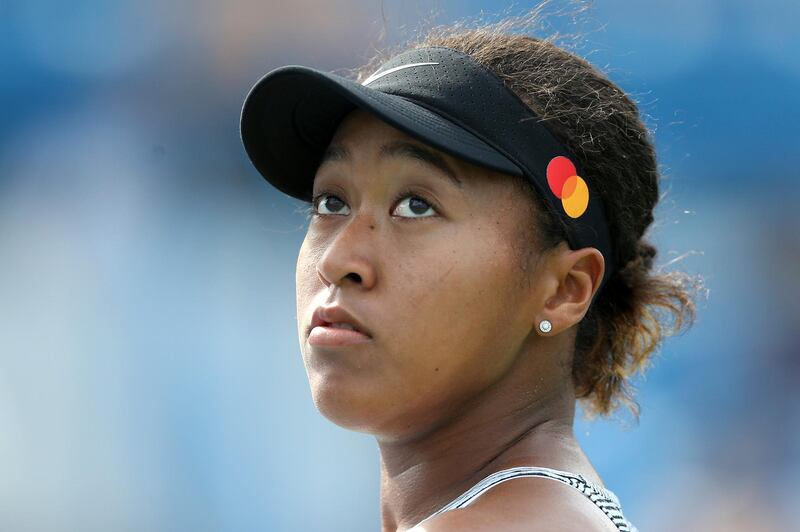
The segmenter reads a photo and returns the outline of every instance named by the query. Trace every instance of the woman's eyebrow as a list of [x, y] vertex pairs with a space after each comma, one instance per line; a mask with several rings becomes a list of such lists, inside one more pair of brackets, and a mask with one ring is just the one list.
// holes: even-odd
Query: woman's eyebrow
[[425, 147], [405, 141], [396, 141], [383, 145], [380, 149], [381, 155], [392, 157], [405, 157], [414, 159], [420, 161], [436, 168], [446, 175], [449, 178], [461, 189], [462, 183], [457, 176], [456, 173], [447, 162], [440, 154]]
[[[462, 181], [458, 178], [456, 173], [442, 156], [438, 153], [420, 145], [405, 141], [396, 141], [383, 145], [380, 149], [381, 156], [390, 157], [402, 157], [411, 158], [420, 161], [437, 169], [454, 183], [457, 187], [462, 188]], [[320, 166], [324, 163], [330, 161], [340, 161], [350, 159], [350, 152], [345, 146], [339, 145], [330, 145], [324, 153], [319, 164]]]

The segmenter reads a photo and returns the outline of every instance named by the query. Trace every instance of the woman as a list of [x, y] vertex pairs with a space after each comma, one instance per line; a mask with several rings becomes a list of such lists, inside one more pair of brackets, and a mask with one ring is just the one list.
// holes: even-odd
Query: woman
[[694, 307], [683, 275], [652, 272], [656, 249], [643, 238], [658, 200], [658, 177], [654, 148], [633, 102], [590, 64], [545, 40], [507, 33], [502, 27], [436, 32], [353, 81], [305, 67], [286, 66], [269, 73], [253, 87], [242, 109], [241, 138], [254, 165], [274, 187], [308, 203], [312, 218], [297, 261], [297, 316], [300, 345], [315, 404], [322, 414], [340, 426], [375, 435], [381, 453], [381, 510], [383, 531], [635, 530], [577, 442], [572, 429], [576, 400], [583, 400], [586, 410], [608, 415], [623, 403], [636, 410], [625, 380], [643, 366], [667, 332], [662, 323], [665, 313], [674, 317], [676, 330], [694, 318]]

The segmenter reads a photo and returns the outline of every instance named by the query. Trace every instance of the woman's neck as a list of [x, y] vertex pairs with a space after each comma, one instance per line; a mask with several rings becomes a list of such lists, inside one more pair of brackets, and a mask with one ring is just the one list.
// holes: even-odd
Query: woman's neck
[[538, 399], [531, 401], [533, 393], [520, 393], [520, 386], [530, 386], [530, 380], [519, 374], [515, 382], [502, 382], [469, 401], [456, 416], [439, 423], [437, 427], [401, 442], [378, 439], [381, 456], [381, 511], [383, 532], [393, 532], [409, 528], [452, 500], [490, 473], [516, 465], [536, 465], [566, 470], [588, 461], [574, 437], [572, 428], [575, 400], [573, 389], [544, 391], [540, 387]]

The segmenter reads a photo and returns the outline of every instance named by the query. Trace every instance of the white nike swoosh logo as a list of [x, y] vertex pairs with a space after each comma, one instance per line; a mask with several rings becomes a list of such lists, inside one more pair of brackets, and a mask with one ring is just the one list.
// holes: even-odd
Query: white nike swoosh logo
[[377, 72], [370, 76], [362, 82], [362, 85], [367, 85], [372, 82], [384, 76], [400, 70], [401, 70], [417, 66], [432, 65], [436, 65], [440, 63], [436, 62], [423, 62], [421, 63], [415, 63], [397, 66], [389, 69], [382, 72]]

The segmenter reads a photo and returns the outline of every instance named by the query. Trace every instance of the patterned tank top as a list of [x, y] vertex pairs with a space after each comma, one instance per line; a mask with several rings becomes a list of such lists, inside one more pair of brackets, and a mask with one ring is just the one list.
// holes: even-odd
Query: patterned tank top
[[470, 505], [481, 495], [497, 484], [519, 477], [540, 477], [547, 478], [562, 482], [577, 489], [599, 508], [603, 511], [616, 527], [619, 532], [639, 532], [623, 515], [620, 502], [615, 494], [609, 489], [590, 483], [581, 475], [543, 467], [520, 466], [502, 470], [491, 474], [455, 499], [423, 520], [418, 525], [446, 511], [463, 508]]

